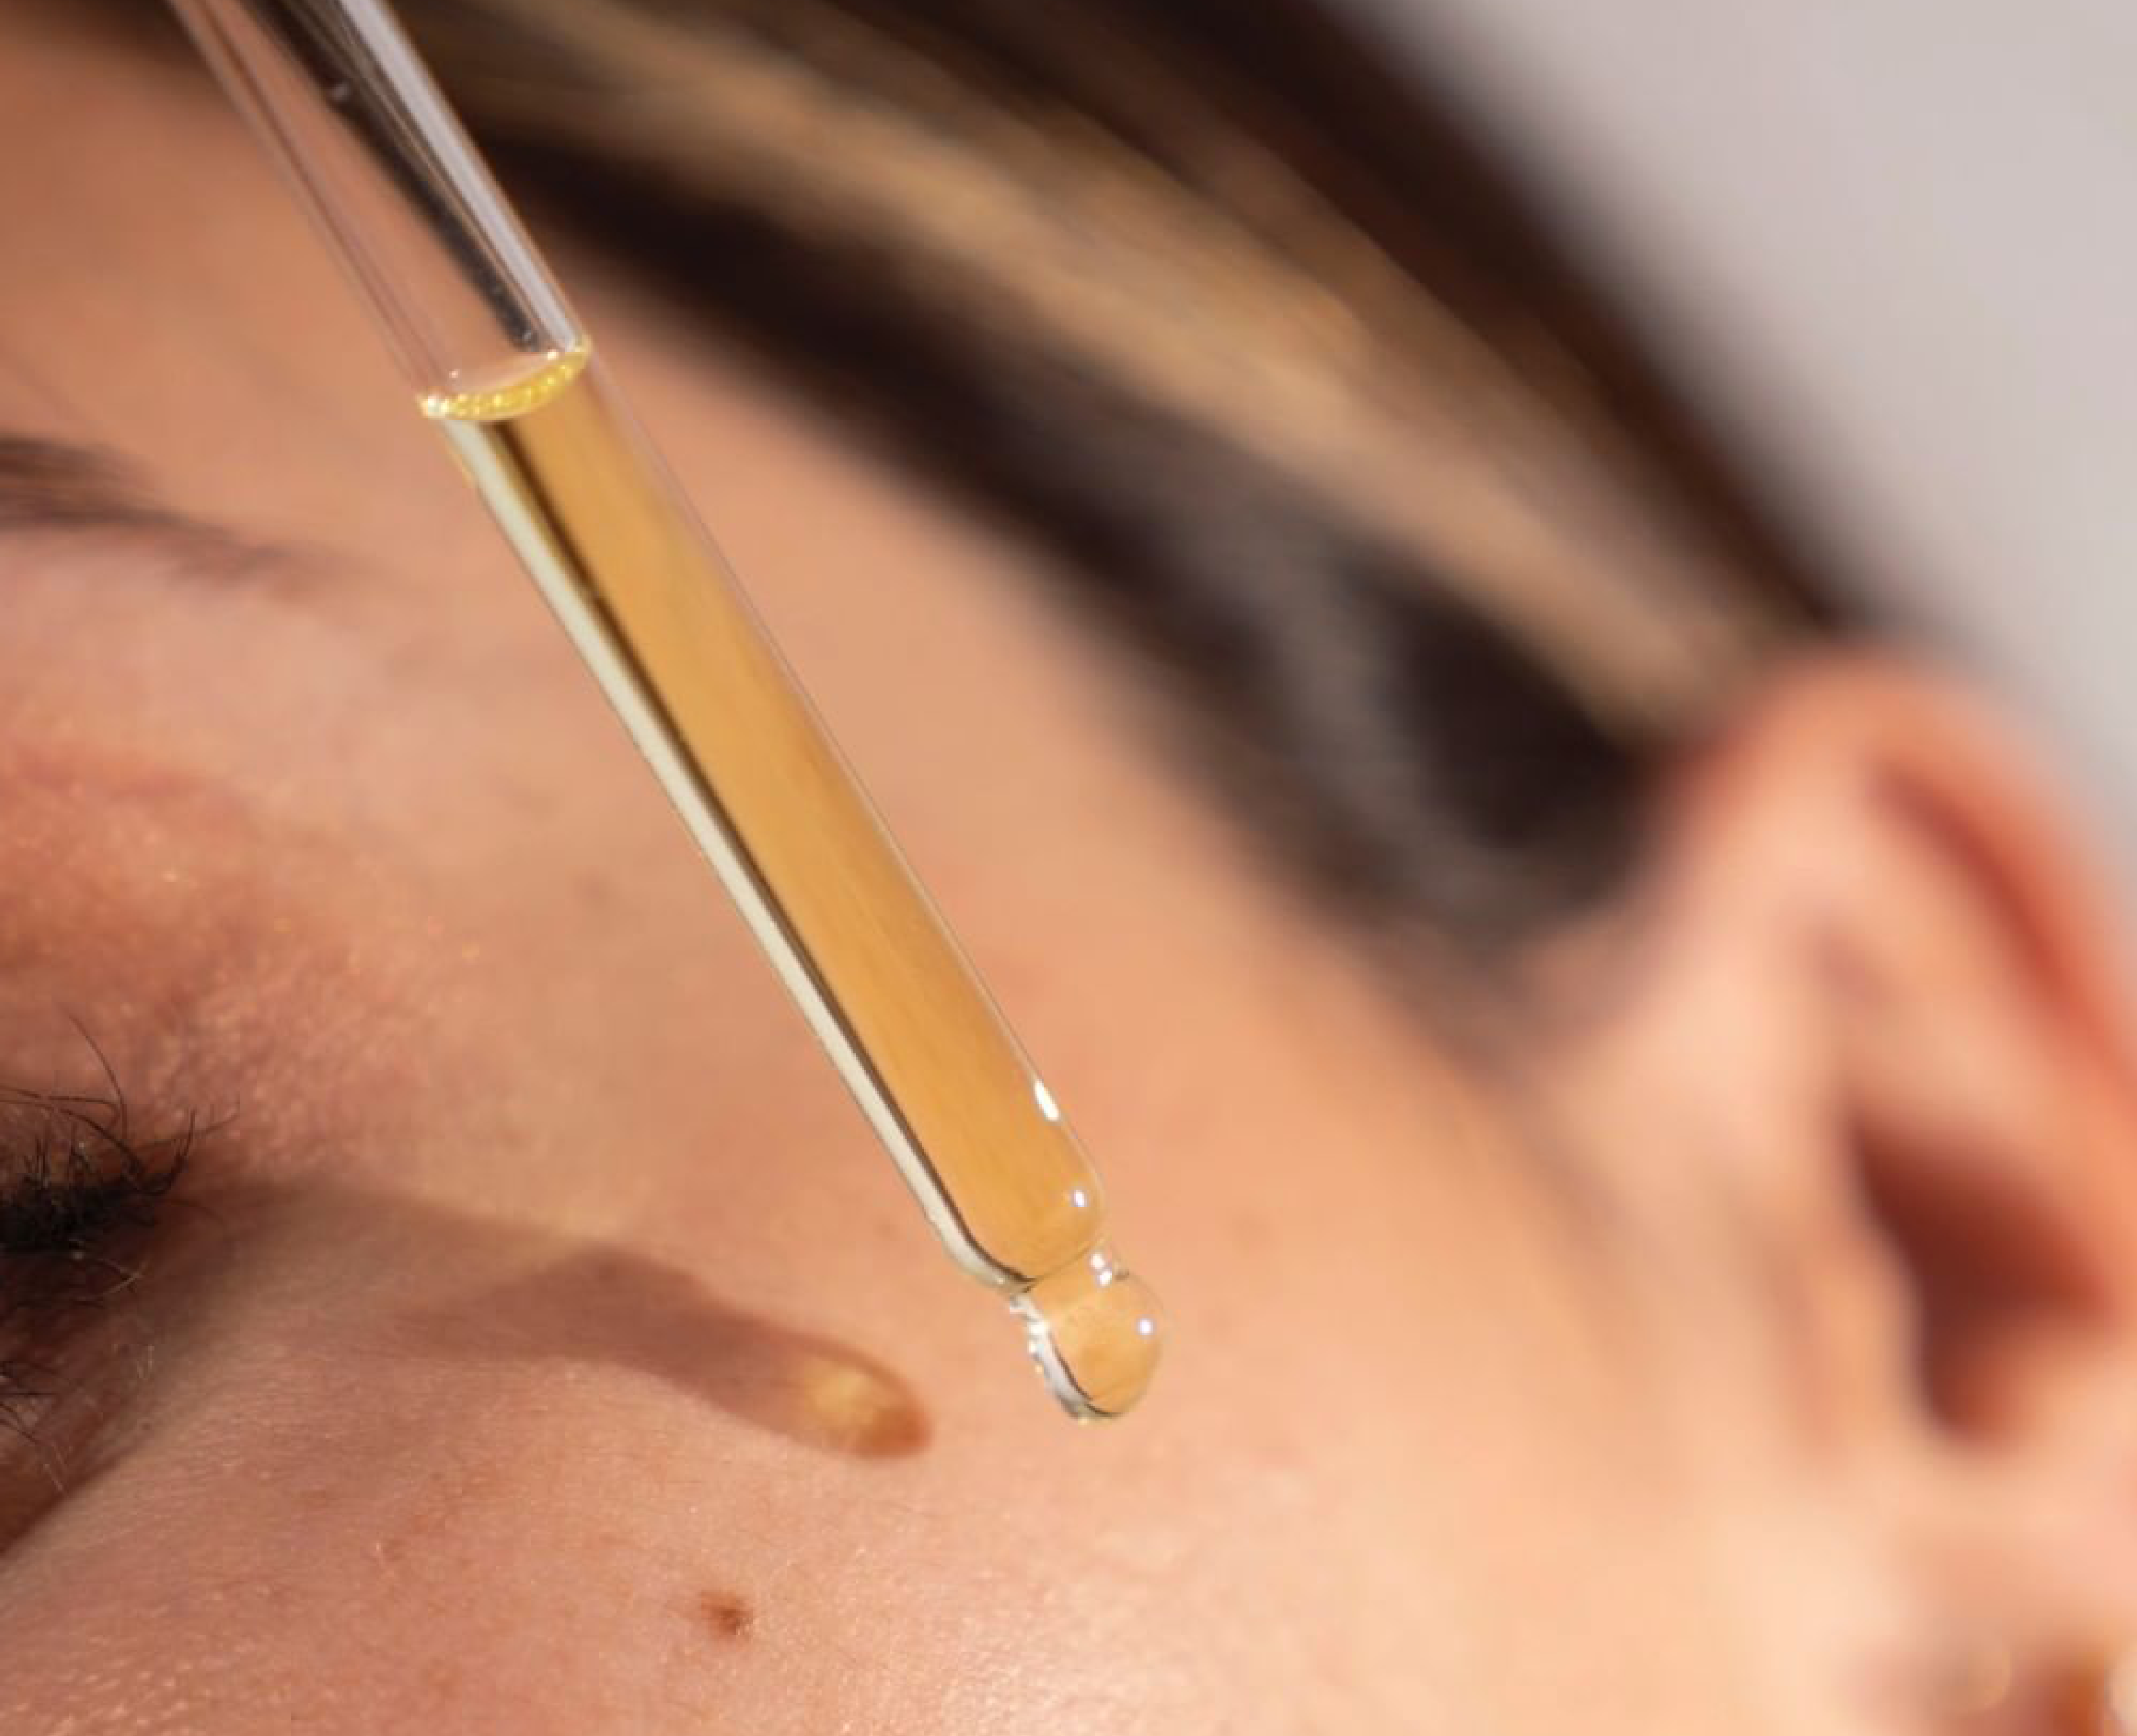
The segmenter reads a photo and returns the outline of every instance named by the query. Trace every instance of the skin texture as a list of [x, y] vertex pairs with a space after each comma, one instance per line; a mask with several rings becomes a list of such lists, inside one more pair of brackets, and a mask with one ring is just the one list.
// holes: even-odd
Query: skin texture
[[930, 1730], [1896, 1733], [1925, 1729], [1977, 1636], [2010, 1649], [2013, 1730], [2070, 1660], [2137, 1628], [2130, 1036], [2101, 905], [2028, 771], [1938, 684], [1876, 659], [1788, 669], [1671, 791], [1638, 895], [1535, 963], [1541, 1000], [1487, 1067], [1439, 1043], [1356, 949], [1263, 877], [1157, 742], [1172, 720], [1126, 664], [1044, 604], [1030, 557], [958, 523], [588, 260], [563, 260], [591, 325], [1107, 1170], [1121, 1247], [1168, 1296], [1176, 1348], [1143, 1413], [1079, 1432], [1052, 1413], [1000, 1310], [953, 1273], [288, 203], [207, 86], [26, 15], [0, 53], [0, 426], [120, 453], [167, 498], [243, 539], [46, 532], [0, 541], [0, 1075], [40, 1090], [93, 1085], [92, 1031], [145, 1123], [216, 1116], [139, 1282], [83, 1336], [46, 1427], [66, 1448], [60, 1500], [34, 1447], [0, 1438], [12, 1543], [0, 1563], [0, 1729], [49, 1732]]

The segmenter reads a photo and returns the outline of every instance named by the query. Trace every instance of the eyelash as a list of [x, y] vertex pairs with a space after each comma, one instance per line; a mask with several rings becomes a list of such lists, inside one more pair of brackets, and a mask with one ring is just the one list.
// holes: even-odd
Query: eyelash
[[106, 1090], [100, 1095], [51, 1093], [0, 1086], [0, 1429], [35, 1440], [34, 1426], [43, 1408], [56, 1397], [50, 1359], [59, 1349], [71, 1312], [99, 1306], [134, 1284], [141, 1271], [127, 1259], [144, 1233], [153, 1228], [192, 1153], [199, 1129], [187, 1116], [166, 1134], [137, 1135], [127, 1101], [106, 1066]]

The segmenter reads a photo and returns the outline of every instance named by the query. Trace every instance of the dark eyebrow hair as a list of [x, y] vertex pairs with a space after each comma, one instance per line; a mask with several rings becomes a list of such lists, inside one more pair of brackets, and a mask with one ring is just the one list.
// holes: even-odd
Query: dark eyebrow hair
[[109, 449], [32, 435], [0, 430], [0, 533], [75, 532], [147, 536], [186, 567], [209, 567], [226, 574], [271, 566], [287, 568], [308, 564], [294, 551], [276, 547], [186, 512], [160, 498], [140, 477], [139, 467]]
[[168, 528], [185, 521], [158, 502], [137, 481], [129, 465], [106, 450], [29, 435], [0, 433], [0, 529], [125, 528]]

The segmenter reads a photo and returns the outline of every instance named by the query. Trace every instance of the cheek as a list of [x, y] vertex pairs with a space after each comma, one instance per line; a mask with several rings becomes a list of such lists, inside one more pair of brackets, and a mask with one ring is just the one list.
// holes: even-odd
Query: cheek
[[[719, 1500], [792, 1444], [708, 1404], [703, 1384], [751, 1354], [748, 1335], [698, 1308], [682, 1278], [523, 1231], [359, 1194], [251, 1189], [222, 1196], [211, 1245], [163, 1273], [172, 1320], [156, 1340], [157, 1369], [122, 1445], [7, 1559], [9, 1621], [0, 1638], [0, 1729], [121, 1732], [507, 1729], [532, 1732], [703, 1728], [731, 1653], [747, 1641], [754, 1614], [731, 1596], [739, 1510]], [[697, 1374], [663, 1355], [662, 1321], [694, 1342]], [[779, 1371], [771, 1362], [727, 1370], [729, 1393]]]
[[[606, 1532], [599, 1486], [586, 1475], [554, 1476], [571, 1459], [550, 1449], [538, 1429], [513, 1428], [509, 1454], [477, 1432], [441, 1438], [437, 1431], [328, 1428], [292, 1463], [240, 1427], [224, 1431], [214, 1471], [170, 1454], [167, 1477], [130, 1477], [97, 1500], [98, 1538], [79, 1548], [56, 1541], [11, 1568], [11, 1608], [37, 1612], [36, 1634], [0, 1641], [0, 1724], [8, 1729], [178, 1733], [504, 1729], [533, 1733], [669, 1727], [643, 1714], [677, 1695], [685, 1650], [709, 1650], [690, 1600], [705, 1588], [659, 1559], [645, 1524]], [[404, 1384], [371, 1382], [365, 1401], [387, 1406], [411, 1396]]]

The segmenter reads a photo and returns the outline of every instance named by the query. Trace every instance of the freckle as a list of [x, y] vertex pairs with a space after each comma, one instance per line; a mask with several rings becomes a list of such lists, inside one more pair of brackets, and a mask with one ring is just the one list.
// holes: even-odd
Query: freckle
[[749, 1636], [755, 1625], [755, 1612], [747, 1601], [733, 1593], [717, 1589], [703, 1593], [698, 1602], [699, 1613], [714, 1636], [721, 1641], [738, 1641]]

